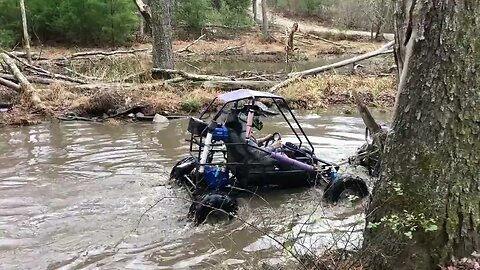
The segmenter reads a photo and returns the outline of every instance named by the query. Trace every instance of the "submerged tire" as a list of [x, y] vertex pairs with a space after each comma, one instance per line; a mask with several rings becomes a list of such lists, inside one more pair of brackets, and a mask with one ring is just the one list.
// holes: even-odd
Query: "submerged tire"
[[197, 158], [190, 156], [185, 158], [184, 158], [177, 162], [172, 169], [170, 175], [170, 180], [175, 180], [177, 184], [182, 184], [185, 180], [185, 176], [189, 175], [194, 169], [196, 167], [197, 163]]
[[334, 203], [346, 198], [347, 195], [354, 195], [360, 198], [366, 197], [369, 193], [368, 188], [364, 180], [359, 177], [357, 177], [346, 175], [348, 176], [343, 176], [339, 177], [335, 180], [327, 185], [326, 189], [325, 189], [323, 197], [328, 201]]
[[194, 218], [194, 223], [196, 226], [204, 222], [210, 215], [219, 214], [226, 215], [230, 221], [234, 216], [238, 209], [238, 205], [236, 199], [233, 198], [226, 194], [218, 192], [211, 192], [198, 197], [198, 200], [191, 205], [189, 213], [189, 216]]

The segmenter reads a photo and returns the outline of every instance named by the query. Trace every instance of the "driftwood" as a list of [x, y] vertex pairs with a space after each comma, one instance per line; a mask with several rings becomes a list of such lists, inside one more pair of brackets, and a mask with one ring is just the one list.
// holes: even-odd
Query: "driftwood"
[[20, 83], [20, 91], [19, 93], [23, 95], [28, 101], [30, 101], [34, 108], [40, 110], [48, 115], [52, 115], [54, 113], [46, 106], [45, 106], [40, 98], [37, 94], [36, 90], [30, 83], [27, 79], [21, 72], [15, 63], [6, 53], [2, 53], [1, 56], [6, 64], [7, 64], [11, 72]]
[[281, 88], [286, 86], [292, 83], [308, 76], [313, 76], [325, 71], [342, 67], [354, 63], [374, 57], [379, 55], [388, 54], [392, 53], [391, 46], [395, 43], [392, 41], [380, 48], [374, 51], [367, 53], [348, 59], [332, 64], [327, 65], [299, 72], [295, 72], [288, 74], [289, 78], [281, 82], [274, 86], [269, 89], [270, 92], [274, 92]]
[[12, 89], [16, 91], [19, 91], [20, 89], [20, 85], [17, 84], [9, 80], [5, 79], [1, 77], [0, 78], [0, 85], [2, 85]]
[[181, 53], [186, 51], [188, 52], [192, 52], [188, 49], [192, 46], [198, 42], [206, 36], [206, 34], [204, 34], [202, 35], [194, 41], [192, 42], [182, 49], [175, 51], [177, 53]]

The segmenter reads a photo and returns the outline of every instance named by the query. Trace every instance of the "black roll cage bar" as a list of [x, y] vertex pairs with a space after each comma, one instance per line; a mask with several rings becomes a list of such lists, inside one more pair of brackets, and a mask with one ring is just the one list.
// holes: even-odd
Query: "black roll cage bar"
[[[256, 97], [251, 97], [233, 100], [225, 102], [212, 119], [212, 121], [216, 121], [220, 117], [224, 111], [224, 108], [228, 105], [234, 103], [234, 109], [238, 109], [238, 102], [244, 100], [250, 100], [250, 105], [255, 105], [256, 99], [270, 99], [274, 104], [285, 120], [290, 128], [292, 130], [299, 142], [299, 147], [301, 147], [304, 142], [301, 137], [305, 139], [309, 146], [312, 153], [314, 153], [314, 147], [301, 126], [300, 125], [297, 119], [289, 107], [285, 99], [281, 97], [265, 97], [260, 96]], [[190, 143], [190, 153], [197, 152], [198, 160], [200, 160], [202, 149], [204, 145], [203, 138], [208, 131], [208, 127], [206, 127], [199, 136], [192, 134], [190, 140], [188, 140]], [[215, 103], [219, 99], [216, 96], [203, 111], [198, 118], [203, 121], [206, 113], [211, 110]], [[299, 130], [300, 134], [296, 130], [281, 107], [278, 101], [282, 102], [288, 112], [293, 119], [296, 126]], [[200, 148], [197, 150], [193, 150], [193, 144], [197, 144]], [[226, 145], [230, 143], [225, 143]]]

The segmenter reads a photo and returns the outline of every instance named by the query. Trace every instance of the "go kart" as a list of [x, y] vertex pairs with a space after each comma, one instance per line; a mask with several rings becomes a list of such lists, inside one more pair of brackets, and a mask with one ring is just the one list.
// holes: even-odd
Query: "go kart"
[[[170, 178], [185, 189], [193, 202], [189, 212], [196, 225], [201, 224], [212, 212], [220, 211], [232, 218], [237, 210], [236, 197], [260, 188], [264, 190], [275, 188], [288, 188], [304, 186], [324, 187], [324, 200], [335, 202], [349, 194], [364, 198], [369, 193], [366, 183], [360, 178], [349, 176], [342, 176], [337, 173], [339, 166], [334, 163], [318, 158], [315, 154], [315, 149], [283, 97], [270, 93], [245, 89], [241, 89], [220, 95], [212, 100], [199, 117], [190, 117], [188, 127], [190, 137], [186, 140], [189, 144], [189, 156], [177, 162], [171, 171]], [[261, 140], [257, 139], [253, 136], [254, 130], [261, 130], [263, 126], [262, 119], [279, 113], [288, 125], [295, 138], [294, 142], [281, 143], [282, 135], [276, 132]], [[272, 112], [263, 102], [270, 104], [279, 112]], [[212, 116], [210, 112], [214, 111], [219, 103], [221, 108]]]

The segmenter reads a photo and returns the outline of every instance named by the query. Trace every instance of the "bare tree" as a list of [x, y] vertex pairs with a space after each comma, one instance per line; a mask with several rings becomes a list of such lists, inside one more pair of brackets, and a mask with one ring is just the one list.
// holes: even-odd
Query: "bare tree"
[[396, 0], [395, 13], [395, 54], [399, 72], [398, 97], [392, 130], [387, 139], [383, 156], [380, 180], [376, 183], [369, 208], [364, 244], [369, 269], [436, 269], [438, 265], [449, 262], [453, 257], [460, 258], [469, 256], [480, 248], [480, 76], [478, 76], [480, 53], [478, 49], [480, 30], [479, 14], [480, 6], [479, 1], [428, 0], [424, 1]]
[[30, 65], [32, 62], [32, 60], [30, 46], [30, 38], [29, 38], [27, 22], [25, 6], [24, 0], [20, 0], [20, 5], [22, 21], [23, 31], [24, 47], [25, 49], [28, 62]]
[[142, 17], [142, 19], [140, 22], [140, 30], [142, 36], [146, 33], [151, 33], [151, 29], [152, 17], [149, 5], [147, 0], [133, 0], [133, 1]]
[[153, 64], [154, 68], [170, 69], [174, 69], [174, 55], [172, 43], [172, 34], [171, 19], [173, 3], [173, 0], [151, 0], [152, 22], [153, 46]]

